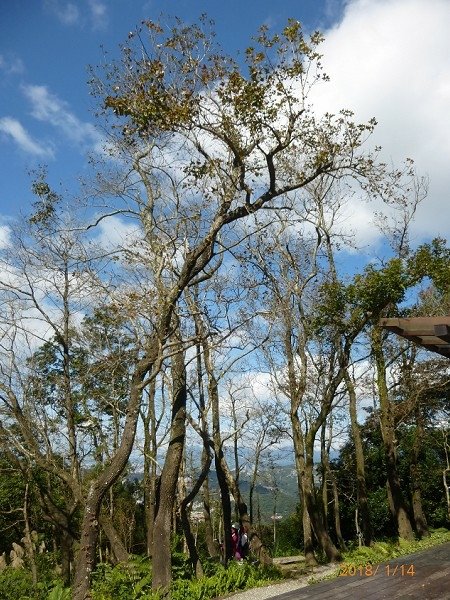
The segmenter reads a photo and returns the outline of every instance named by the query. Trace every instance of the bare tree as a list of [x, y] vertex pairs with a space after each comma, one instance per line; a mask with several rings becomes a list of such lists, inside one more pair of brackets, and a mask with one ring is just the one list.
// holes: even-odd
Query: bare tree
[[[66, 509], [61, 509], [53, 497], [51, 489], [40, 489], [39, 497], [46, 513], [67, 541], [63, 555], [64, 578], [68, 581], [70, 574], [70, 558], [75, 529], [72, 520], [77, 509], [83, 502], [79, 430], [77, 426], [79, 407], [76, 398], [73, 365], [73, 356], [75, 345], [75, 318], [84, 307], [95, 285], [95, 274], [92, 259], [80, 237], [67, 231], [67, 223], [57, 216], [57, 204], [60, 200], [41, 179], [34, 183], [38, 199], [34, 215], [20, 227], [16, 227], [12, 234], [13, 245], [5, 249], [1, 261], [2, 276], [0, 283], [0, 291], [4, 308], [2, 323], [2, 361], [0, 383], [3, 420], [1, 429], [3, 442], [31, 467], [36, 465], [51, 475], [60, 479], [67, 485], [68, 495]], [[47, 371], [47, 380], [41, 377]]]

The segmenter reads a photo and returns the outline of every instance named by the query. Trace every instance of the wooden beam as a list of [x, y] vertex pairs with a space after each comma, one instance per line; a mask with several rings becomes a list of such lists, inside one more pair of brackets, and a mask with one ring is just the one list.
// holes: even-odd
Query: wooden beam
[[440, 324], [434, 326], [434, 332], [436, 336], [443, 340], [447, 342], [450, 342], [450, 325], [446, 324]]
[[379, 321], [380, 326], [390, 331], [431, 351], [450, 358], [450, 315], [438, 317], [421, 317], [399, 318], [384, 318]]

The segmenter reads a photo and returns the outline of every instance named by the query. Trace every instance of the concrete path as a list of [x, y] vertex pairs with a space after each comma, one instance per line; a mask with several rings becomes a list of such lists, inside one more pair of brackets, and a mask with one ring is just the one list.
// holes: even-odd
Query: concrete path
[[405, 556], [381, 565], [374, 565], [372, 569], [355, 566], [349, 569], [341, 568], [341, 575], [335, 579], [273, 596], [269, 600], [344, 600], [377, 600], [390, 599], [406, 600], [410, 599], [431, 600], [450, 600], [450, 542], [428, 550]]

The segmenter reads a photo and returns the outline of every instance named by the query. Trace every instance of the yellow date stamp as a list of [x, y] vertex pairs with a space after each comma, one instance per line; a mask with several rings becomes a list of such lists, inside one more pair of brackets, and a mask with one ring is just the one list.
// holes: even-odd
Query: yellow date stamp
[[364, 565], [359, 565], [348, 563], [341, 565], [339, 572], [339, 576], [347, 576], [351, 577], [358, 576], [372, 577], [378, 574], [382, 574], [389, 577], [393, 576], [412, 577], [416, 575], [416, 572], [414, 564], [397, 564], [375, 565], [368, 564]]

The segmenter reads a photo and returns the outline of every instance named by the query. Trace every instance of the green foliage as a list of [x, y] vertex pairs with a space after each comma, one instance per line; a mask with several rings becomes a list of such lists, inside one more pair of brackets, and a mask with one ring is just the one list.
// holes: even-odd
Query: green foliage
[[172, 576], [174, 580], [190, 579], [193, 575], [192, 567], [188, 555], [187, 555], [180, 551], [172, 551]]
[[437, 290], [444, 294], [448, 292], [450, 277], [450, 250], [446, 245], [446, 240], [439, 238], [435, 238], [431, 243], [420, 246], [414, 255], [408, 260], [408, 267], [413, 277], [417, 280], [428, 277], [432, 280]]
[[0, 575], [0, 598], [3, 600], [26, 600], [38, 597], [33, 592], [33, 585], [31, 573], [23, 569], [14, 569], [7, 567]]
[[409, 282], [408, 274], [406, 273], [401, 259], [391, 259], [382, 269], [378, 270], [371, 265], [366, 268], [364, 274], [355, 276], [354, 283], [348, 287], [348, 296], [350, 303], [359, 305], [360, 310], [366, 313], [374, 314], [378, 314], [383, 307], [388, 303], [397, 303], [402, 301]]
[[70, 600], [71, 596], [71, 592], [70, 588], [65, 588], [61, 582], [56, 585], [51, 589], [48, 595], [47, 600]]
[[[272, 556], [294, 556], [302, 553], [303, 541], [303, 534], [302, 517], [299, 505], [296, 512], [277, 523], [276, 530], [276, 545], [272, 550]], [[271, 530], [270, 532], [273, 545], [273, 531]]]
[[30, 224], [41, 226], [48, 226], [50, 222], [55, 215], [55, 210], [62, 198], [52, 190], [46, 180], [47, 176], [46, 172], [44, 171], [38, 173], [32, 184], [32, 193], [38, 197], [37, 201], [32, 204], [35, 209], [35, 213], [29, 218]]
[[98, 565], [93, 575], [92, 584], [93, 596], [94, 600], [109, 600], [114, 597], [117, 600], [132, 600], [140, 598], [148, 598], [151, 591], [151, 563], [147, 557], [136, 558], [136, 557], [127, 564], [120, 564], [115, 566], [105, 563]]
[[25, 490], [25, 481], [21, 472], [12, 466], [6, 455], [1, 454], [0, 457], [0, 529], [1, 533], [0, 540], [0, 554], [9, 551], [13, 542], [20, 540], [23, 534], [23, 523], [20, 512], [14, 512], [23, 506], [23, 501]]
[[319, 333], [329, 333], [329, 329], [333, 328], [351, 338], [358, 334], [369, 322], [377, 322], [382, 313], [388, 307], [395, 312], [399, 303], [404, 300], [406, 292], [428, 277], [441, 295], [448, 294], [450, 275], [450, 251], [444, 239], [436, 238], [429, 244], [423, 244], [406, 260], [394, 257], [378, 268], [369, 264], [362, 273], [358, 274], [347, 284], [341, 281], [329, 281], [323, 284], [314, 325]]
[[220, 565], [217, 566], [217, 570], [213, 576], [190, 580], [178, 580], [174, 581], [171, 591], [171, 596], [172, 600], [208, 600], [231, 593], [235, 591], [264, 586], [273, 581], [282, 578], [278, 569], [251, 565], [249, 562], [238, 562], [232, 561], [227, 568]]
[[346, 284], [337, 281], [327, 282], [322, 286], [321, 295], [321, 300], [318, 304], [318, 309], [315, 324], [316, 329], [320, 332], [326, 332], [331, 327], [351, 338], [358, 334], [370, 320], [378, 320], [380, 313], [389, 305], [395, 305], [403, 300], [406, 291], [411, 284], [409, 275], [401, 259], [390, 259], [386, 265], [378, 269], [371, 265], [367, 266], [362, 274], [357, 274], [350, 283]]
[[[103, 104], [121, 118], [127, 117], [127, 124], [123, 131], [127, 135], [142, 135], [181, 130], [189, 124], [197, 121], [203, 94], [209, 88], [214, 88], [224, 108], [221, 126], [231, 143], [236, 144], [236, 125], [246, 125], [253, 134], [262, 134], [265, 130], [265, 124], [274, 120], [289, 101], [294, 101], [288, 81], [305, 75], [308, 63], [315, 64], [316, 78], [327, 78], [321, 73], [320, 58], [317, 47], [322, 41], [322, 36], [316, 32], [307, 40], [298, 21], [290, 20], [280, 35], [269, 37], [267, 27], [262, 27], [258, 36], [254, 39], [255, 47], [249, 47], [245, 54], [247, 69], [242, 72], [237, 63], [230, 58], [223, 55], [215, 43], [211, 23], [205, 18], [201, 18], [198, 24], [186, 25], [176, 18], [169, 29], [147, 20], [136, 34], [129, 34], [130, 44], [125, 48], [124, 58], [136, 74], [124, 83], [121, 79], [114, 84]], [[137, 40], [145, 49], [144, 59], [135, 53], [133, 44]], [[236, 151], [244, 150], [235, 144]], [[200, 177], [207, 172], [199, 171]]]
[[384, 482], [377, 484], [380, 486], [369, 491], [368, 498], [368, 503], [373, 529], [377, 537], [387, 537], [395, 535], [395, 524], [393, 520], [391, 512], [389, 508], [387, 494], [386, 486]]
[[0, 600], [70, 600], [70, 589], [63, 586], [62, 582], [58, 581], [54, 579], [50, 580], [40, 581], [35, 585], [33, 584], [31, 572], [23, 568], [17, 569], [7, 567], [4, 571], [0, 573]]
[[450, 541], [450, 531], [442, 528], [431, 532], [430, 536], [421, 540], [409, 541], [402, 540], [401, 542], [393, 541], [376, 542], [370, 547], [358, 547], [350, 550], [344, 554], [344, 562], [355, 565], [373, 564], [387, 561], [398, 557], [403, 556], [441, 544]]
[[[174, 556], [174, 578], [171, 589], [171, 600], [207, 600], [239, 590], [262, 586], [281, 578], [279, 570], [274, 567], [267, 567], [257, 566], [245, 561], [240, 563], [233, 561], [226, 568], [216, 562], [210, 561], [205, 561], [205, 577], [197, 579], [188, 576], [187, 569], [182, 569], [183, 564], [187, 564], [186, 557]], [[120, 565], [113, 567], [109, 565], [99, 565], [93, 577], [93, 600], [136, 600], [140, 599], [153, 600], [158, 600], [163, 596], [151, 590], [151, 566], [149, 560], [136, 558], [128, 566]]]
[[[386, 488], [386, 471], [384, 449], [378, 419], [378, 414], [374, 411], [361, 429], [365, 461], [367, 496], [375, 538], [381, 539], [395, 536], [396, 530], [389, 507]], [[449, 526], [445, 494], [442, 482], [442, 470], [445, 460], [441, 432], [427, 426], [424, 432], [415, 476], [416, 482], [420, 485], [422, 502], [428, 525], [433, 528]], [[333, 461], [333, 468], [341, 494], [341, 522], [344, 540], [354, 539], [356, 534], [354, 521], [355, 517], [357, 491], [355, 478], [356, 464], [354, 444], [350, 441], [341, 448], [339, 459]], [[417, 434], [417, 425], [413, 416], [406, 420], [403, 415], [403, 423], [396, 426], [397, 454], [397, 467], [402, 489], [407, 500], [411, 498], [413, 486], [411, 475], [411, 457]], [[430, 413], [428, 417], [432, 421], [433, 410], [431, 391], [426, 394], [425, 402]], [[408, 396], [404, 397], [399, 395], [397, 403], [393, 402], [394, 410], [401, 408], [401, 401], [408, 401]], [[441, 396], [446, 402], [446, 391]], [[439, 401], [435, 406], [440, 407]]]

